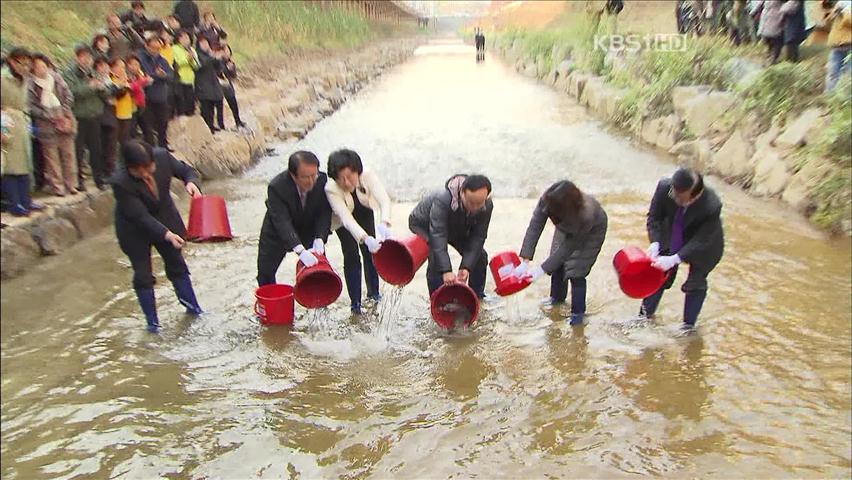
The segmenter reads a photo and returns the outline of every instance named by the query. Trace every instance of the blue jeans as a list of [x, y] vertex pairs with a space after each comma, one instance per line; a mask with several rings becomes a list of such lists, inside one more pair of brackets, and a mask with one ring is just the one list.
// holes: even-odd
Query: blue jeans
[[850, 63], [850, 54], [852, 54], [852, 47], [848, 46], [834, 48], [830, 50], [827, 66], [827, 72], [825, 90], [827, 92], [833, 90], [840, 78], [841, 74], [849, 73], [852, 68], [852, 63]]

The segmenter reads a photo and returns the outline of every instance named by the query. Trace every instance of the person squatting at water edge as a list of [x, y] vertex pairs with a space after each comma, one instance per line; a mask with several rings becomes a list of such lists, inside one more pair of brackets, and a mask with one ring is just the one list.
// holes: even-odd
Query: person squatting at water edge
[[[363, 258], [364, 276], [367, 287], [367, 298], [378, 302], [381, 297], [379, 291], [379, 278], [372, 259], [372, 254], [378, 252], [382, 240], [390, 237], [391, 200], [379, 178], [370, 170], [365, 171], [360, 156], [350, 149], [342, 149], [332, 153], [328, 159], [327, 172], [334, 182], [327, 182], [325, 189], [326, 196], [334, 214], [332, 218], [332, 229], [338, 234], [344, 258], [344, 273], [352, 314], [361, 314], [361, 259], [359, 259], [359, 249]], [[377, 210], [379, 222], [375, 223]]]
[[267, 209], [262, 225], [259, 242], [257, 264], [258, 273], [257, 280], [260, 286], [276, 283], [276, 273], [287, 252], [292, 251], [307, 268], [319, 263], [314, 254], [324, 255], [326, 243], [330, 233], [332, 212], [325, 191], [327, 175], [319, 171], [320, 163], [315, 154], [307, 151], [297, 151], [290, 156], [288, 162], [288, 170], [276, 176], [269, 184], [266, 203]]
[[121, 148], [124, 165], [110, 180], [115, 198], [115, 228], [120, 248], [129, 258], [134, 271], [133, 284], [140, 306], [146, 318], [149, 331], [156, 333], [159, 328], [154, 287], [155, 279], [152, 272], [151, 247], [156, 248], [163, 260], [167, 276], [173, 285], [179, 301], [189, 314], [196, 315], [203, 313], [197, 301], [192, 285], [188, 268], [181, 252], [186, 232], [185, 226], [170, 194], [170, 185], [172, 177], [180, 178], [185, 184], [187, 192], [194, 198], [201, 196], [198, 174], [192, 167], [177, 159], [163, 148], [154, 148], [142, 141], [132, 140], [123, 144]]
[[[486, 298], [484, 292], [488, 256], [483, 247], [487, 236], [493, 209], [493, 204], [490, 198], [492, 187], [489, 179], [482, 175], [455, 175], [446, 182], [444, 190], [432, 193], [417, 204], [409, 216], [409, 229], [426, 240], [429, 246], [427, 274], [427, 284], [430, 295], [443, 284], [450, 284], [457, 281], [468, 284], [480, 299]], [[453, 273], [448, 250], [448, 245], [457, 250], [463, 257], [457, 274]]]
[[[551, 275], [550, 298], [546, 301], [552, 305], [564, 302], [567, 295], [567, 280], [571, 282], [571, 325], [582, 325], [586, 309], [586, 279], [597, 259], [606, 236], [608, 219], [604, 210], [595, 198], [582, 192], [571, 181], [563, 180], [552, 184], [541, 197], [533, 212], [519, 255], [523, 261], [514, 271], [516, 277], [528, 276], [533, 282], [545, 274]], [[552, 221], [555, 227], [549, 256], [541, 265], [530, 269], [530, 262], [533, 258], [538, 241], [548, 218]]]
[[640, 316], [653, 317], [665, 290], [673, 286], [680, 263], [686, 263], [690, 266], [687, 280], [681, 288], [685, 295], [683, 316], [684, 328], [694, 327], [706, 296], [708, 274], [712, 271], [722, 258], [724, 247], [724, 237], [721, 216], [722, 204], [717, 194], [711, 189], [705, 186], [702, 175], [688, 168], [679, 168], [671, 178], [660, 179], [650, 205], [646, 222], [650, 245], [647, 253], [654, 261], [653, 265], [662, 270], [671, 272], [667, 282], [654, 294], [643, 300], [640, 310]]

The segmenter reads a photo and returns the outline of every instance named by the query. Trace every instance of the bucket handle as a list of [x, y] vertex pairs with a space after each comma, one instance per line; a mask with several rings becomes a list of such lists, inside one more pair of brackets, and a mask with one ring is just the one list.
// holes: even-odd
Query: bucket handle
[[263, 320], [265, 321], [266, 319], [266, 315], [265, 308], [261, 305], [260, 305], [259, 301], [256, 301], [254, 307], [254, 313]]

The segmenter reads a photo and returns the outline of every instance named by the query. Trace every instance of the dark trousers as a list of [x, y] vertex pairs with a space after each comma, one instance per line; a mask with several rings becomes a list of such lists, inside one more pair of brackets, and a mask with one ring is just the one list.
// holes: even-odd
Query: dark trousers
[[177, 93], [178, 115], [191, 116], [195, 114], [195, 100], [194, 86], [191, 84], [177, 84]]
[[102, 150], [104, 161], [104, 171], [105, 179], [111, 176], [115, 171], [117, 151], [118, 141], [118, 126], [102, 124], [101, 129]]
[[167, 277], [172, 282], [190, 273], [181, 252], [165, 240], [152, 244], [136, 238], [125, 239], [119, 238], [119, 244], [123, 252], [129, 257], [133, 270], [133, 289], [149, 289], [153, 288], [155, 281], [152, 269], [151, 252], [152, 245], [158, 251], [164, 263]]
[[[484, 289], [486, 280], [486, 274], [488, 258], [487, 252], [483, 249], [479, 255], [476, 263], [470, 271], [468, 284], [480, 299], [485, 297]], [[443, 283], [442, 273], [433, 271], [431, 267], [435, 264], [432, 254], [430, 253], [428, 262], [427, 273], [427, 286], [429, 291], [430, 297]], [[449, 244], [460, 253], [464, 251], [464, 245], [459, 245]]]
[[125, 120], [117, 120], [116, 136], [118, 144], [123, 144], [131, 138], [131, 132], [134, 126], [134, 121], [132, 118]]
[[785, 43], [786, 50], [787, 60], [793, 63], [797, 63], [800, 57], [799, 50], [799, 42], [791, 42], [786, 44]]
[[20, 214], [25, 214], [31, 208], [30, 185], [29, 175], [2, 175], [2, 189], [3, 195], [8, 205], [8, 210], [13, 213]]
[[224, 103], [222, 99], [213, 103], [213, 108], [215, 116], [215, 120], [218, 125], [218, 129], [225, 130], [224, 123], [224, 113], [223, 109], [224, 107]]
[[[682, 285], [681, 289], [685, 294], [683, 322], [688, 325], [694, 325], [703, 305], [704, 300], [706, 296], [708, 271], [696, 268], [690, 265], [689, 273], [686, 282]], [[643, 300], [640, 310], [640, 315], [651, 317], [655, 314], [664, 293], [668, 289], [674, 284], [679, 268], [677, 266], [672, 269], [667, 281], [659, 290], [649, 297]]]
[[[367, 297], [376, 298], [379, 294], [379, 278], [372, 260], [372, 255], [365, 245], [359, 245], [353, 236], [342, 226], [336, 232], [340, 241], [344, 258], [344, 275], [350, 300], [352, 306], [361, 306], [361, 276], [362, 268], [360, 255], [363, 259], [364, 269], [364, 279], [367, 286]], [[371, 236], [375, 237], [374, 214], [372, 210], [364, 206], [356, 199], [353, 215], [359, 225]]]
[[41, 144], [33, 135], [31, 143], [32, 148], [33, 168], [33, 174], [35, 185], [35, 190], [41, 190], [45, 183], [44, 178], [44, 162]]
[[155, 130], [157, 134], [157, 146], [164, 148], [168, 147], [167, 131], [169, 119], [169, 107], [167, 102], [149, 102], [146, 106], [146, 120], [151, 128]]
[[[243, 124], [239, 114], [239, 108], [235, 93], [235, 89], [231, 86], [230, 88], [223, 88], [224, 97], [232, 113], [237, 128]], [[218, 119], [220, 128], [224, 128], [223, 114], [221, 108]]]
[[778, 61], [784, 44], [783, 41], [783, 35], [782, 37], [770, 38], [765, 39], [767, 44], [771, 63], [775, 65]]
[[78, 118], [78, 128], [75, 145], [76, 149], [78, 184], [83, 185], [83, 162], [85, 150], [89, 151], [89, 163], [95, 183], [99, 186], [103, 185], [106, 175], [103, 155], [102, 150], [101, 127], [101, 117], [94, 118]]
[[133, 115], [132, 124], [130, 131], [132, 139], [138, 137], [137, 127], [141, 132], [143, 140], [150, 145], [156, 145], [155, 142], [153, 125], [150, 120], [149, 114], [147, 112], [147, 108], [140, 109]]
[[[217, 130], [214, 124], [214, 108], [217, 103], [216, 101], [208, 100], [199, 100], [199, 103], [201, 115], [211, 132]], [[221, 100], [217, 102], [221, 105]]]
[[[571, 285], [571, 314], [584, 314], [586, 309], [586, 297], [587, 285], [586, 278], [582, 277], [568, 279]], [[550, 296], [554, 303], [564, 303], [567, 297], [568, 283], [564, 276], [564, 267], [561, 266], [551, 274], [551, 279]]]
[[[276, 242], [267, 242], [262, 237], [258, 247], [257, 269], [258, 273], [257, 277], [258, 285], [262, 286], [276, 283], [276, 273], [285, 256], [288, 251], [284, 245]], [[302, 245], [307, 249], [312, 245]]]

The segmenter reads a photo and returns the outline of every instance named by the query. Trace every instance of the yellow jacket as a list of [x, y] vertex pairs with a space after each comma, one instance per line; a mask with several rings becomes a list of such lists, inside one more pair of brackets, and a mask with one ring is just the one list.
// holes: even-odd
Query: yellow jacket
[[[132, 118], [135, 109], [135, 105], [130, 91], [126, 91], [125, 93], [116, 97], [114, 105], [116, 118], [119, 120], [128, 120]], [[126, 81], [122, 86], [114, 75], [110, 72], [110, 77], [113, 82], [120, 87], [124, 87], [127, 85]]]
[[847, 8], [838, 16], [833, 21], [831, 30], [828, 37], [828, 46], [834, 48], [852, 44], [852, 9]]
[[173, 45], [165, 45], [160, 49], [160, 54], [167, 62], [169, 66], [173, 67], [174, 62]]

